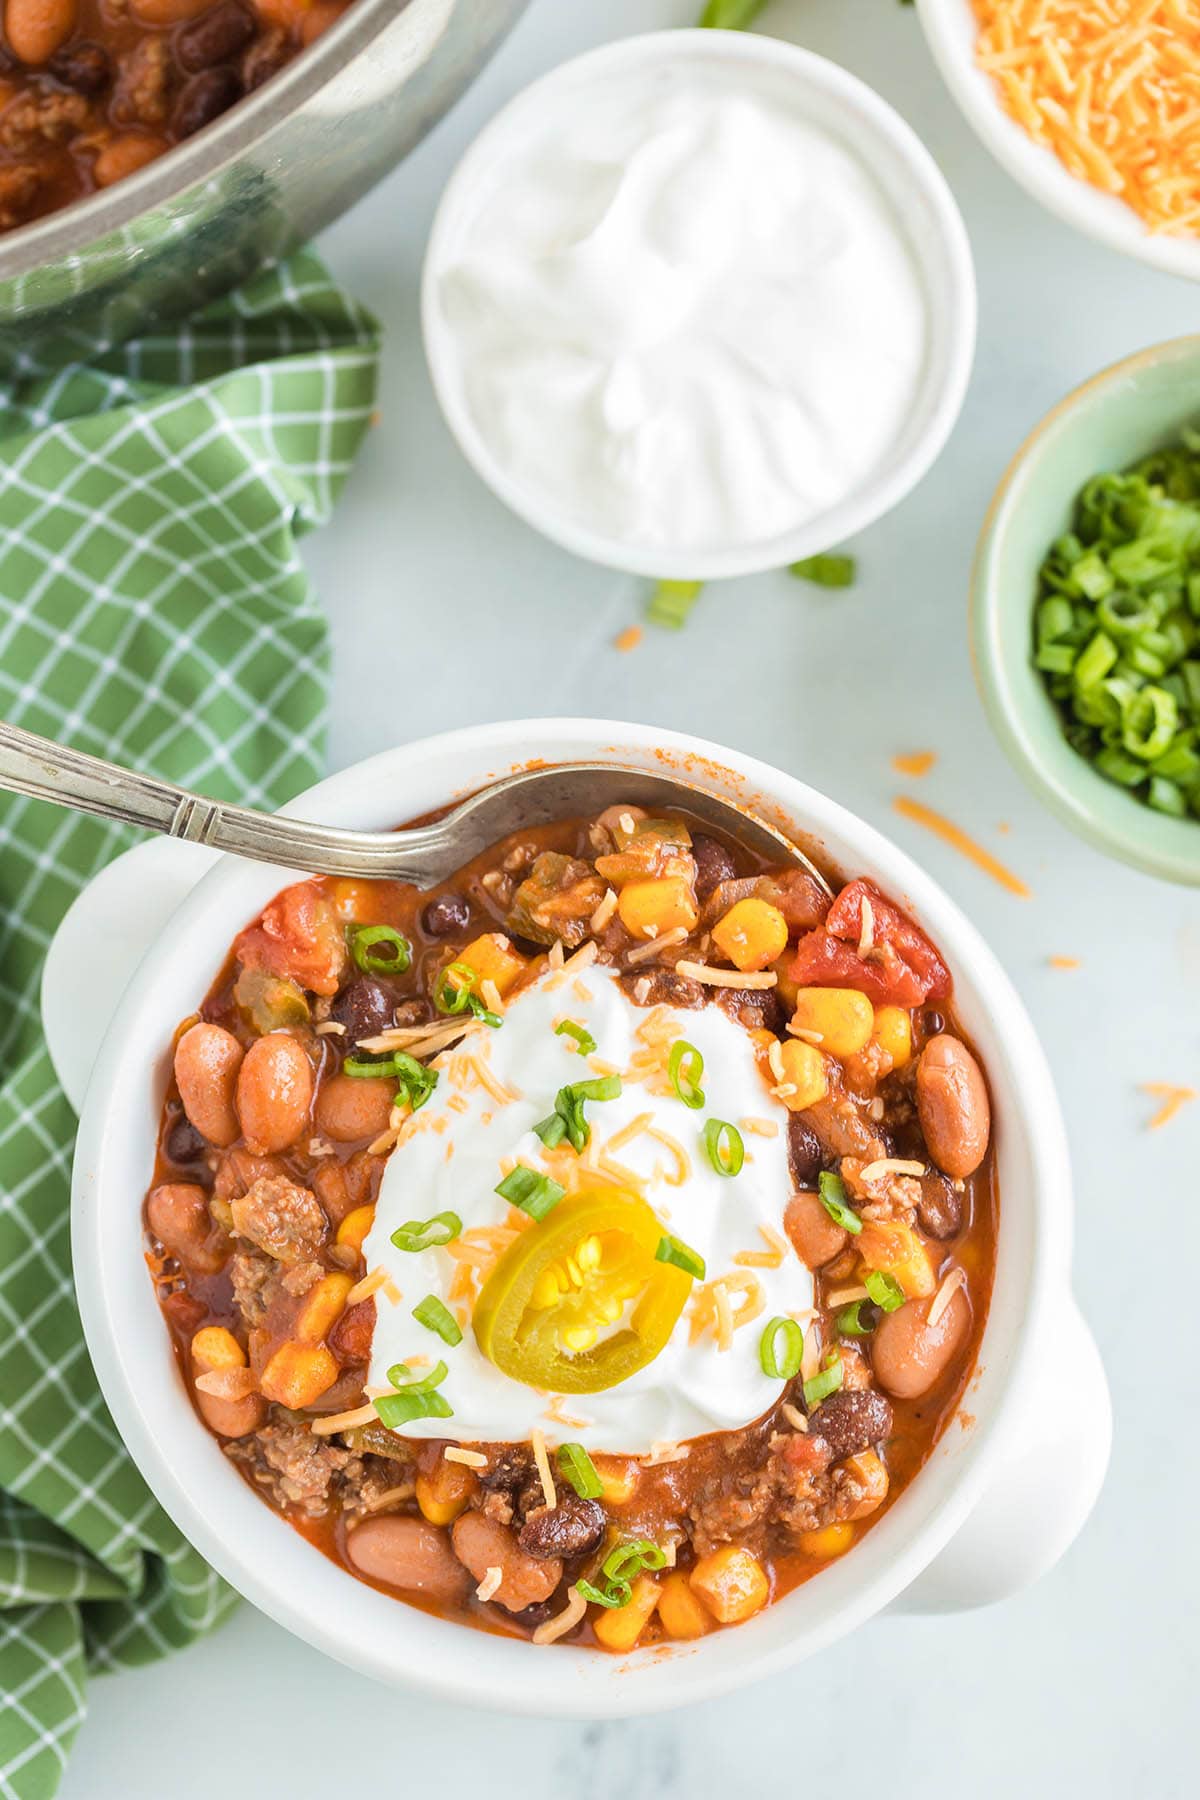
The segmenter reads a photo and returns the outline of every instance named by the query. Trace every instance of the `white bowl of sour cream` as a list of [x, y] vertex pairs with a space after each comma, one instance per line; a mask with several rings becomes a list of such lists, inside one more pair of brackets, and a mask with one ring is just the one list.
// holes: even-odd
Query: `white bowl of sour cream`
[[624, 39], [565, 63], [518, 95], [478, 136], [445, 188], [429, 242], [423, 277], [423, 330], [432, 379], [449, 426], [473, 468], [518, 515], [570, 551], [607, 565], [657, 577], [707, 579], [769, 569], [830, 548], [895, 505], [925, 473], [944, 444], [962, 403], [974, 349], [976, 302], [969, 242], [948, 186], [914, 132], [867, 86], [829, 61], [779, 40], [738, 32], [685, 29]]

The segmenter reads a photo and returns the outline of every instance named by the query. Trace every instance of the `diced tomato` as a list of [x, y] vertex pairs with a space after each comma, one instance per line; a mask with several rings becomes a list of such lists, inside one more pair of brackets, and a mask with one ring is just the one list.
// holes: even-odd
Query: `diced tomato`
[[[861, 990], [874, 1002], [909, 1007], [948, 997], [952, 985], [949, 971], [927, 936], [899, 909], [865, 882], [855, 880], [842, 889], [827, 915], [824, 927], [799, 939], [790, 975], [800, 985], [852, 986]], [[872, 938], [876, 954], [870, 958], [859, 957], [858, 947], [862, 934], [862, 900], [868, 897], [872, 915]]]
[[245, 969], [261, 969], [279, 977], [290, 977], [306, 990], [325, 996], [337, 993], [348, 960], [343, 927], [324, 891], [309, 881], [286, 888], [264, 911], [259, 921], [245, 930], [235, 942], [235, 955]]

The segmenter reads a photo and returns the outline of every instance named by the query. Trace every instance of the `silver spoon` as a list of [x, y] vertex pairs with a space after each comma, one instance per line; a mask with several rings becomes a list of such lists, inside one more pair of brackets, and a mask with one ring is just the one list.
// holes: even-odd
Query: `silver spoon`
[[250, 859], [319, 874], [400, 880], [423, 888], [438, 884], [494, 843], [525, 828], [568, 817], [592, 815], [616, 804], [646, 805], [682, 813], [768, 860], [801, 866], [830, 894], [827, 881], [806, 855], [784, 835], [730, 801], [681, 779], [622, 765], [597, 762], [560, 763], [519, 772], [483, 788], [433, 824], [391, 832], [352, 831], [228, 805], [66, 747], [0, 721], [0, 787]]

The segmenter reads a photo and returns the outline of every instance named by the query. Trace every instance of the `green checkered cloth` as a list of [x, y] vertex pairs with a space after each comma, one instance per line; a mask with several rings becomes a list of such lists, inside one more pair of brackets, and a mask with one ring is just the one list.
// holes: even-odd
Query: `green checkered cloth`
[[[312, 254], [302, 254], [184, 325], [64, 366], [32, 363], [0, 400], [0, 715], [39, 733], [220, 797], [274, 809], [321, 771], [328, 668], [327, 627], [297, 551], [297, 535], [326, 520], [372, 416], [377, 355], [376, 324], [337, 289]], [[68, 1193], [75, 1120], [48, 1061], [37, 1005], [42, 961], [57, 924], [83, 884], [134, 839], [131, 830], [16, 797], [0, 796], [0, 1795], [36, 1800], [53, 1794], [86, 1706], [87, 1674], [153, 1659], [215, 1624], [234, 1598], [163, 1514], [126, 1454], [100, 1396], [81, 1333], [69, 1264]]]

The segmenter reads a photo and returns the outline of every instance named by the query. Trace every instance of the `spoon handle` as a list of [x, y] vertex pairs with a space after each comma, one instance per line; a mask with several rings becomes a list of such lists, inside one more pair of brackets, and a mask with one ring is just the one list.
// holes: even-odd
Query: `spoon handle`
[[396, 833], [354, 832], [277, 816], [218, 802], [175, 785], [66, 747], [0, 720], [0, 788], [256, 860], [313, 873], [367, 877], [376, 874], [422, 882], [422, 851], [433, 847], [443, 834], [435, 827]]

